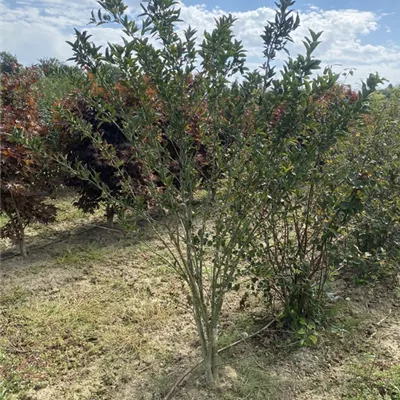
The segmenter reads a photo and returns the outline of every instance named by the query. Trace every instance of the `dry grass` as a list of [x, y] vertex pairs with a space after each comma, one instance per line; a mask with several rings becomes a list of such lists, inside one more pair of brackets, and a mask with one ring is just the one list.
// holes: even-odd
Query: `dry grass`
[[[185, 294], [178, 279], [139, 239], [144, 237], [149, 245], [163, 252], [163, 246], [143, 228], [141, 232], [125, 234], [96, 228], [81, 235], [66, 235], [69, 231], [78, 232], [88, 222], [101, 223], [101, 212], [89, 217], [79, 214], [71, 205], [71, 198], [65, 198], [57, 204], [62, 210], [57, 223], [48, 227], [34, 226], [29, 230], [31, 250], [28, 260], [17, 257], [1, 262], [1, 309], [0, 356], [2, 381], [0, 399], [50, 400], [57, 399], [118, 399], [122, 400], [161, 399], [180, 375], [198, 360], [198, 343], [190, 314], [179, 305], [185, 302]], [[176, 398], [197, 400], [214, 399], [228, 400], [251, 399], [375, 399], [378, 393], [388, 399], [398, 399], [400, 348], [399, 298], [392, 293], [378, 288], [342, 288], [342, 295], [352, 299], [336, 303], [332, 328], [320, 334], [319, 344], [311, 348], [297, 349], [280, 332], [269, 332], [228, 351], [221, 356], [222, 384], [216, 392], [205, 389], [201, 371], [193, 375], [176, 393]], [[263, 310], [256, 302], [247, 310], [239, 310], [237, 296], [233, 295], [228, 300], [221, 323], [221, 347], [262, 325]], [[61, 241], [35, 251], [34, 246], [62, 237]], [[2, 241], [2, 248], [10, 246]]]

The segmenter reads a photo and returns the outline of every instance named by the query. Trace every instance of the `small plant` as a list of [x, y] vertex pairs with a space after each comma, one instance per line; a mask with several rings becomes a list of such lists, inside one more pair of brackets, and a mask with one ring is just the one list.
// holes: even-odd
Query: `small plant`
[[19, 246], [21, 254], [25, 257], [27, 256], [25, 241], [25, 227], [32, 222], [49, 223], [55, 220], [56, 208], [44, 201], [51, 188], [50, 180], [51, 176], [50, 170], [40, 157], [23, 145], [14, 142], [11, 135], [17, 131], [28, 137], [42, 137], [46, 134], [46, 130], [40, 122], [40, 118], [37, 106], [37, 92], [33, 89], [40, 76], [36, 68], [21, 68], [18, 72], [1, 74], [1, 124], [0, 128], [1, 144], [0, 148], [1, 160], [1, 193], [0, 214], [7, 216], [7, 223], [2, 229], [1, 236], [10, 238]]
[[300, 328], [295, 331], [295, 333], [299, 341], [299, 345], [302, 346], [307, 346], [314, 345], [317, 343], [318, 339], [318, 333], [316, 330], [316, 324], [312, 321], [308, 322], [303, 318], [298, 318], [298, 322]]

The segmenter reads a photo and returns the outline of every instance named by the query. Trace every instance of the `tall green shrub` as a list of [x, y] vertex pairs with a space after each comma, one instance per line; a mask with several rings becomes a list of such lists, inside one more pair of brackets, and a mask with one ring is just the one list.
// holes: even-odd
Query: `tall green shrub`
[[400, 177], [400, 130], [399, 126], [400, 108], [400, 92], [398, 88], [387, 89], [386, 96], [378, 92], [371, 95], [369, 100], [370, 106], [369, 112], [353, 128], [352, 133], [342, 146], [343, 162], [350, 169], [356, 168], [362, 176], [367, 177], [363, 190], [363, 199], [364, 207], [347, 229], [341, 240], [340, 253], [344, 266], [351, 265], [358, 280], [368, 279], [395, 272], [399, 258], [400, 238]]
[[[267, 24], [263, 36], [266, 60], [262, 74], [250, 73], [244, 85], [229, 87], [229, 80], [245, 74], [245, 51], [240, 41], [235, 40], [232, 30], [235, 19], [230, 15], [220, 16], [212, 32], [205, 32], [201, 46], [196, 46], [196, 32], [189, 26], [180, 37], [176, 29], [181, 14], [173, 0], [152, 0], [142, 5], [143, 13], [138, 23], [126, 14], [126, 5], [120, 0], [99, 1], [101, 8], [97, 13], [93, 12], [91, 22], [97, 25], [108, 23], [119, 24], [124, 34], [123, 44], [108, 44], [103, 54], [86, 32], [76, 31], [76, 41], [71, 43], [76, 63], [89, 71], [88, 76], [79, 79], [86, 106], [94, 111], [99, 124], [116, 123], [130, 145], [129, 158], [121, 157], [115, 146], [107, 142], [102, 129], [95, 129], [82, 115], [60, 107], [60, 115], [69, 126], [91, 141], [102, 162], [112, 167], [120, 182], [119, 194], [115, 197], [98, 173], [81, 162], [71, 163], [66, 156], [56, 158], [65, 169], [98, 188], [106, 199], [145, 218], [163, 243], [168, 253], [163, 259], [175, 270], [186, 285], [204, 360], [205, 375], [209, 386], [218, 383], [218, 327], [225, 296], [232, 286], [239, 267], [252, 248], [261, 248], [261, 235], [281, 234], [287, 220], [294, 224], [292, 207], [305, 206], [306, 217], [302, 221], [310, 221], [315, 212], [315, 186], [318, 182], [320, 152], [326, 150], [346, 127], [347, 120], [356, 114], [362, 102], [349, 106], [339, 101], [327, 119], [322, 111], [317, 122], [312, 121], [318, 111], [310, 99], [321, 99], [334, 88], [337, 78], [329, 69], [321, 77], [311, 79], [312, 71], [319, 67], [320, 62], [311, 56], [320, 36], [311, 31], [311, 39], [306, 39], [306, 55], [287, 60], [281, 78], [277, 78], [272, 64], [277, 52], [284, 49], [299, 21], [290, 8], [295, 2], [283, 0], [279, 3], [275, 20]], [[304, 244], [308, 233], [301, 236], [297, 254], [289, 254], [297, 261], [288, 264], [278, 257], [277, 265], [292, 273], [306, 260], [309, 244], [315, 247], [319, 258], [316, 239]], [[143, 183], [139, 185], [125, 165], [133, 161], [139, 164]], [[331, 225], [336, 223], [334, 216], [344, 208], [334, 200], [328, 200]], [[119, 70], [118, 88], [108, 73], [110, 64]], [[153, 217], [147, 198], [165, 218], [156, 221]], [[121, 86], [131, 94], [131, 102], [128, 107], [121, 95]], [[350, 211], [357, 200], [351, 188], [347, 198]], [[196, 197], [201, 187], [206, 192], [199, 205]], [[98, 86], [95, 92], [89, 83], [94, 77]], [[97, 95], [100, 89], [108, 94], [105, 99]], [[307, 211], [307, 195], [314, 208]], [[319, 234], [330, 235], [332, 231], [328, 227]], [[301, 143], [299, 136], [311, 137]], [[302, 227], [304, 233], [312, 230]]]
[[355, 215], [362, 211], [364, 200], [362, 192], [369, 179], [357, 165], [350, 166], [343, 162], [343, 145], [352, 134], [353, 127], [359, 121], [366, 106], [365, 100], [380, 79], [378, 75], [374, 81], [364, 85], [360, 93], [353, 92], [349, 87], [338, 85], [339, 75], [327, 69], [319, 76], [312, 78], [312, 71], [319, 68], [320, 61], [313, 58], [313, 52], [319, 44], [320, 33], [310, 32], [310, 37], [304, 40], [306, 56], [299, 55], [296, 59], [289, 58], [283, 69], [282, 79], [271, 79], [270, 90], [260, 91], [256, 112], [257, 129], [266, 131], [268, 138], [264, 155], [268, 162], [265, 185], [261, 196], [268, 198], [254, 215], [254, 221], [262, 221], [256, 240], [252, 241], [247, 256], [248, 263], [244, 269], [244, 274], [251, 276], [250, 290], [260, 292], [269, 300], [277, 300], [283, 307], [282, 318], [286, 324], [302, 333], [307, 320], [314, 324], [321, 314], [326, 284], [335, 267], [332, 263], [332, 254], [336, 254], [337, 241], [343, 230]]

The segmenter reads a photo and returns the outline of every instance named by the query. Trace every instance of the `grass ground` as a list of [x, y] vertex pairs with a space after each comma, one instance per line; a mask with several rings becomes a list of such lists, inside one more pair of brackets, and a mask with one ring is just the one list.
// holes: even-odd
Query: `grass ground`
[[[183, 307], [185, 296], [181, 283], [141, 240], [163, 252], [163, 245], [150, 235], [145, 227], [135, 233], [125, 233], [92, 227], [102, 223], [101, 212], [89, 217], [75, 211], [68, 196], [58, 203], [60, 211], [57, 223], [47, 227], [33, 226], [28, 232], [29, 259], [14, 257], [1, 261], [1, 301], [0, 364], [1, 380], [0, 399], [50, 400], [67, 399], [83, 399], [150, 400], [161, 399], [180, 376], [198, 361], [199, 352], [195, 329], [189, 312]], [[222, 385], [217, 391], [205, 390], [201, 372], [194, 373], [175, 393], [175, 398], [199, 400], [280, 399], [400, 399], [400, 291], [394, 287], [370, 286], [356, 287], [341, 280], [336, 289], [342, 299], [332, 305], [332, 325], [320, 333], [318, 343], [312, 347], [298, 348], [278, 331], [270, 330], [227, 351], [221, 355]], [[236, 297], [228, 299], [221, 323], [221, 347], [262, 327], [266, 313], [255, 300], [245, 311], [240, 308]], [[3, 256], [11, 253], [10, 243], [2, 242]]]

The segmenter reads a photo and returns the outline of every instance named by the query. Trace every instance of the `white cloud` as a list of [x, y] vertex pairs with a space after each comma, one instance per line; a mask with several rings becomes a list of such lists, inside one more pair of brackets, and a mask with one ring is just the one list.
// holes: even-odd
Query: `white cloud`
[[[121, 31], [113, 27], [102, 27], [86, 26], [90, 16], [90, 11], [98, 6], [94, 0], [70, 0], [67, 7], [64, 0], [19, 0], [13, 8], [0, 0], [2, 25], [2, 48], [16, 54], [22, 63], [31, 63], [40, 58], [53, 56], [65, 60], [71, 56], [70, 47], [64, 42], [73, 38], [73, 27], [89, 30], [95, 42], [104, 45], [108, 42], [120, 41]], [[326, 10], [310, 5], [300, 12], [301, 26], [293, 36], [294, 42], [291, 46], [291, 54], [295, 55], [299, 51], [304, 52], [301, 41], [311, 27], [315, 31], [323, 31], [322, 43], [314, 54], [321, 59], [323, 65], [341, 64], [343, 68], [356, 68], [355, 76], [351, 78], [352, 83], [369, 73], [377, 71], [395, 83], [400, 83], [400, 43], [387, 42], [377, 45], [368, 44], [368, 35], [380, 29], [391, 29], [386, 25], [379, 25], [383, 15], [374, 12], [349, 9], [341, 10]], [[253, 10], [232, 13], [237, 19], [234, 29], [236, 35], [243, 43], [248, 52], [249, 66], [261, 65], [263, 47], [261, 37], [265, 23], [275, 15], [273, 9], [265, 7]], [[198, 31], [198, 39], [201, 40], [204, 30], [212, 30], [214, 26], [214, 18], [227, 13], [220, 8], [208, 9], [202, 5], [187, 6], [181, 3], [181, 17], [187, 23], [178, 27], [182, 29], [189, 24]], [[139, 0], [133, 0], [127, 3], [129, 15], [134, 15], [138, 10]]]
[[29, 23], [25, 21], [21, 21], [17, 24], [5, 20], [2, 25], [2, 37], [4, 38], [2, 48], [9, 51], [17, 56], [18, 60], [24, 64], [29, 64], [34, 62], [41, 58], [50, 57], [55, 57], [65, 61], [70, 55], [70, 48], [64, 41], [73, 39], [73, 34], [65, 34], [52, 25], [44, 26], [40, 23], [35, 22]]

